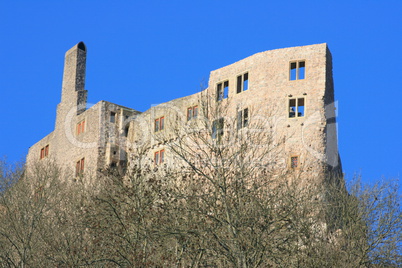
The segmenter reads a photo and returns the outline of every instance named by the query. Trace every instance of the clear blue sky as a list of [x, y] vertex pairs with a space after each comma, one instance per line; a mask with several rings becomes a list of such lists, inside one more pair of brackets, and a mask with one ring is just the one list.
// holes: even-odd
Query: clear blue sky
[[344, 170], [349, 179], [356, 173], [361, 173], [366, 182], [383, 177], [399, 178], [402, 170], [402, 0], [394, 0], [282, 1], [254, 0], [244, 1], [232, 0], [142, 1], [60, 0], [10, 1], [0, 0], [0, 97], [2, 108], [0, 143], [0, 156], [7, 156], [10, 163], [24, 158], [30, 145], [35, 143], [54, 129], [56, 105], [60, 102], [64, 52], [80, 41], [84, 41], [88, 48], [86, 89], [89, 90], [88, 101], [92, 103], [105, 100], [144, 111], [152, 105], [197, 92], [202, 81], [208, 79], [209, 72], [261, 51], [327, 42], [333, 55], [335, 90], [338, 103], [338, 122], [339, 144]]

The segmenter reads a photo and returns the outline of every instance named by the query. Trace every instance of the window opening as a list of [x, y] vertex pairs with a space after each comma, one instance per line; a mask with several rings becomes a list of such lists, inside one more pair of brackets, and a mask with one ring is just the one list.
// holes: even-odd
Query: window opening
[[225, 82], [217, 84], [217, 101], [220, 101], [224, 99], [228, 98], [229, 88], [229, 81], [225, 81]]
[[248, 73], [246, 73], [237, 77], [237, 93], [239, 93], [248, 89]]
[[110, 115], [110, 121], [111, 123], [115, 123], [115, 117], [116, 113], [115, 112], [111, 112]]
[[290, 165], [292, 169], [297, 169], [299, 166], [299, 157], [297, 156], [292, 156], [290, 160]]
[[305, 99], [303, 98], [291, 98], [293, 99], [289, 99], [289, 118], [291, 118], [304, 117], [305, 113]]
[[164, 163], [164, 154], [165, 150], [163, 149], [154, 153], [154, 164], [157, 165]]
[[164, 128], [164, 117], [161, 117], [160, 120], [160, 130], [163, 130]]
[[154, 126], [154, 131], [156, 132], [160, 131], [164, 129], [164, 117], [160, 117], [160, 118], [155, 119]]
[[224, 123], [224, 118], [220, 118], [218, 119], [213, 121], [212, 130], [212, 138], [215, 139], [219, 139], [223, 136], [224, 130], [223, 131]]
[[192, 107], [191, 107], [187, 109], [187, 121], [191, 120], [193, 116], [193, 111]]
[[197, 118], [198, 114], [198, 106], [195, 106], [187, 108], [187, 121], [188, 121], [194, 118]]
[[78, 176], [82, 175], [84, 171], [85, 159], [86, 158], [83, 158], [79, 160], [76, 163], [76, 176]]
[[124, 130], [124, 136], [127, 137], [128, 137], [129, 129], [129, 125], [127, 125]]
[[248, 108], [246, 108], [238, 112], [237, 117], [237, 129], [240, 129], [248, 126], [249, 118], [248, 112]]
[[77, 135], [78, 135], [85, 132], [85, 120], [82, 121], [77, 124], [76, 131]]
[[290, 65], [290, 80], [300, 80], [305, 79], [305, 61], [297, 61], [295, 62], [291, 62]]
[[40, 159], [42, 159], [48, 156], [49, 152], [49, 145], [44, 146], [46, 147], [41, 148], [40, 155]]
[[160, 164], [163, 163], [164, 163], [164, 150], [161, 150], [160, 153]]
[[197, 118], [198, 116], [198, 106], [194, 106], [193, 109], [193, 118]]

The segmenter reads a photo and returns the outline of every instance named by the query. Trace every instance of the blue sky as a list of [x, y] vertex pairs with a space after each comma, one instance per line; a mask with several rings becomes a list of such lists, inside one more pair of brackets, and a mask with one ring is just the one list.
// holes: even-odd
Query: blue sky
[[88, 50], [86, 87], [90, 104], [105, 100], [143, 111], [156, 104], [197, 92], [202, 82], [208, 80], [209, 72], [259, 52], [272, 49], [321, 43], [327, 42], [333, 56], [335, 93], [338, 104], [338, 124], [339, 144], [344, 170], [349, 179], [356, 173], [362, 174], [364, 181], [371, 181], [382, 177], [399, 178], [402, 170], [402, 137], [402, 1], [398, 0], [278, 1], [241, 1], [235, 0], [171, 1], [89, 1], [64, 0], [8, 1], [2, 0], [0, 4], [0, 97], [3, 112], [0, 135], [0, 156], [6, 156], [11, 163], [25, 158], [28, 148], [53, 130], [55, 121], [55, 109], [60, 100], [64, 55], [67, 50], [80, 41], [84, 41]]

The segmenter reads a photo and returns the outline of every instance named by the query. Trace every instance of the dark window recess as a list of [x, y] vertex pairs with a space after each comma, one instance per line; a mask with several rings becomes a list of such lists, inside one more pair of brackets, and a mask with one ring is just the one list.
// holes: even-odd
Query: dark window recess
[[248, 73], [246, 73], [237, 77], [237, 93], [239, 93], [248, 89]]
[[115, 112], [111, 112], [110, 115], [110, 121], [111, 123], [115, 123], [115, 119], [116, 113]]
[[129, 129], [129, 125], [125, 127], [124, 130], [124, 136], [127, 137], [128, 137]]
[[296, 62], [291, 62], [290, 65], [290, 80], [300, 80], [305, 79], [305, 61], [298, 61]]
[[248, 108], [246, 108], [238, 112], [237, 115], [237, 129], [240, 129], [248, 126], [249, 120], [249, 113]]
[[223, 118], [219, 118], [219, 119], [213, 121], [212, 128], [212, 138], [215, 139], [219, 139], [223, 136], [224, 132], [224, 120]]
[[220, 101], [224, 99], [228, 98], [229, 88], [229, 81], [225, 81], [225, 82], [217, 84], [217, 101]]
[[305, 99], [303, 98], [292, 98], [294, 99], [289, 99], [289, 118], [291, 118], [304, 117], [305, 113]]

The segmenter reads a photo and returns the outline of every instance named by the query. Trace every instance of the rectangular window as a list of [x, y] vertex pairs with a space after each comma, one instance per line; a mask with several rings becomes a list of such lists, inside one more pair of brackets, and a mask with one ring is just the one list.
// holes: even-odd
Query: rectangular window
[[248, 126], [249, 121], [249, 117], [248, 108], [246, 108], [238, 112], [237, 117], [237, 129], [240, 129]]
[[164, 129], [164, 117], [160, 117], [160, 118], [155, 119], [154, 126], [154, 131], [156, 132], [160, 131]]
[[78, 135], [85, 132], [85, 120], [82, 121], [77, 124], [76, 131], [77, 135]]
[[79, 160], [76, 163], [76, 176], [78, 176], [82, 175], [84, 171], [85, 159], [86, 158], [83, 158]]
[[163, 163], [164, 163], [164, 150], [161, 150], [154, 153], [154, 163], [155, 165], [159, 165]]
[[191, 107], [187, 109], [187, 121], [191, 120], [193, 116], [193, 111], [192, 107]]
[[154, 153], [154, 164], [157, 165], [159, 164], [159, 151], [158, 151]]
[[290, 80], [300, 80], [305, 79], [305, 61], [297, 61], [295, 62], [291, 62], [290, 65], [290, 72], [289, 76]]
[[46, 147], [41, 148], [40, 155], [40, 159], [42, 159], [48, 156], [49, 152], [49, 145], [44, 146]]
[[160, 153], [160, 164], [164, 163], [164, 150], [161, 150]]
[[164, 117], [161, 117], [160, 120], [160, 130], [163, 130], [164, 128]]
[[224, 99], [228, 98], [229, 88], [229, 81], [224, 81], [226, 82], [218, 83], [217, 86], [217, 101], [220, 101]]
[[115, 112], [111, 112], [110, 115], [110, 121], [111, 123], [115, 123], [115, 119], [116, 113]]
[[124, 129], [124, 136], [127, 137], [128, 137], [129, 131], [129, 125], [127, 125]]
[[212, 138], [215, 139], [219, 139], [223, 136], [224, 132], [224, 119], [222, 118], [218, 119], [213, 121], [212, 130]]
[[198, 114], [198, 106], [195, 106], [187, 108], [187, 121], [188, 121], [194, 118], [197, 118]]
[[193, 109], [193, 118], [197, 118], [198, 116], [198, 106], [194, 106]]
[[288, 107], [289, 113], [288, 117], [291, 118], [293, 118], [304, 117], [305, 113], [305, 98], [291, 98], [290, 100], [289, 98], [289, 103]]
[[291, 156], [290, 159], [290, 167], [293, 169], [297, 169], [299, 166], [299, 157], [297, 156]]
[[237, 77], [237, 93], [239, 93], [248, 89], [248, 73], [246, 73]]

